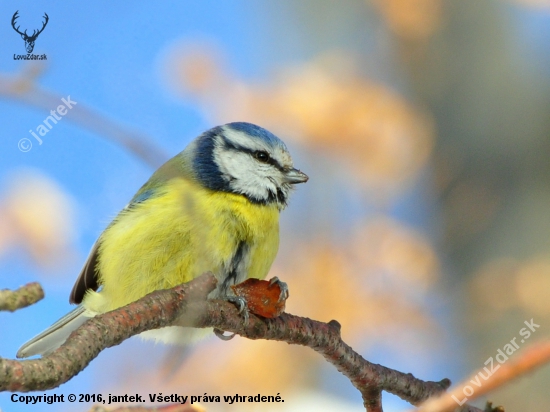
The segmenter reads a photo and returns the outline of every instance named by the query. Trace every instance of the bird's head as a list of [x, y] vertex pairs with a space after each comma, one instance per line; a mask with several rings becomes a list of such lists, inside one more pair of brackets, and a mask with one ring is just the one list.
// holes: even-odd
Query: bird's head
[[210, 189], [239, 194], [248, 198], [251, 202], [259, 204], [269, 204], [276, 203], [279, 208], [284, 209], [293, 184], [307, 182], [308, 176], [293, 167], [292, 159], [285, 144], [278, 138], [267, 130], [253, 124], [242, 122], [235, 122], [210, 129], [197, 138], [192, 146], [193, 154], [193, 170], [199, 182]]

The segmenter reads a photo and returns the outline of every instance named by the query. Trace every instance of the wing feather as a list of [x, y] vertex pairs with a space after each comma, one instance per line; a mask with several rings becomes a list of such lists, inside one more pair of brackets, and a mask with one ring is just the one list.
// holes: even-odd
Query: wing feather
[[98, 275], [96, 268], [99, 252], [100, 238], [95, 243], [73, 287], [69, 301], [73, 304], [80, 304], [82, 301], [85, 294], [88, 289], [97, 290], [99, 286], [98, 279]]

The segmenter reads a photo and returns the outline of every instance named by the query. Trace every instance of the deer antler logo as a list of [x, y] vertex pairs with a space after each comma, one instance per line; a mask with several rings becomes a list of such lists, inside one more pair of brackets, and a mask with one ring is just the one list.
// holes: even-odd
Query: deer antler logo
[[19, 33], [25, 42], [25, 46], [28, 53], [32, 53], [34, 48], [35, 42], [39, 34], [43, 31], [47, 24], [49, 19], [48, 14], [44, 13], [45, 20], [41, 29], [39, 30], [34, 30], [31, 36], [27, 35], [27, 29], [25, 32], [21, 32], [19, 29], [20, 26], [16, 27], [15, 28], [16, 20], [18, 17], [18, 11], [16, 11], [13, 16], [11, 21], [13, 29], [18, 33]]

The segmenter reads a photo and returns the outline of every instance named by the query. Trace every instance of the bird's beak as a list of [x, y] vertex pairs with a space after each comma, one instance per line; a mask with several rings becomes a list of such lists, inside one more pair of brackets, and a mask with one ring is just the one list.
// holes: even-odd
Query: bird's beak
[[295, 184], [307, 182], [309, 178], [306, 174], [297, 169], [291, 169], [285, 173], [285, 179], [286, 183]]

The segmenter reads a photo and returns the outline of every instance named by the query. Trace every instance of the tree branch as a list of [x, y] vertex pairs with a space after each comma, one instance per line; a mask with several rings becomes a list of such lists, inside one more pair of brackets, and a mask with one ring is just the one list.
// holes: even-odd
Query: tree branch
[[181, 325], [199, 327], [213, 327], [235, 333], [250, 339], [263, 339], [280, 341], [309, 347], [319, 353], [342, 373], [349, 378], [352, 383], [362, 394], [365, 406], [370, 411], [377, 411], [381, 390], [388, 391], [415, 405], [435, 394], [441, 393], [450, 385], [450, 381], [445, 379], [440, 382], [425, 382], [416, 378], [411, 374], [405, 374], [367, 361], [342, 340], [340, 336], [340, 325], [335, 321], [325, 323], [284, 313], [279, 317], [272, 319], [263, 319], [251, 315], [248, 326], [243, 326], [243, 322], [235, 307], [223, 301], [196, 301], [189, 304], [193, 311], [200, 315], [191, 323], [186, 323]]
[[[128, 128], [110, 119], [84, 104], [76, 96], [77, 104], [70, 111], [66, 117], [72, 122], [91, 131], [103, 136], [127, 149], [131, 153], [155, 169], [168, 159], [166, 153], [153, 143], [151, 139], [139, 132]], [[66, 96], [44, 89], [37, 84], [36, 80], [42, 73], [46, 66], [42, 64], [27, 64], [17, 75], [9, 75], [0, 73], [0, 98], [4, 97], [42, 110], [48, 113], [59, 105], [61, 98]]]
[[[429, 400], [422, 405], [417, 412], [444, 412], [453, 410], [459, 403], [468, 400], [470, 401], [486, 394], [491, 391], [532, 370], [550, 361], [550, 341], [543, 341], [531, 346], [506, 363], [496, 365], [490, 369], [486, 367], [479, 371], [467, 380], [456, 386], [453, 390], [434, 399]], [[465, 394], [471, 390], [473, 392], [467, 396]], [[487, 376], [487, 378], [480, 379], [480, 373], [482, 377]]]
[[335, 321], [324, 323], [284, 313], [280, 316], [272, 319], [261, 318], [251, 314], [248, 324], [244, 325], [243, 318], [234, 305], [222, 300], [206, 300], [207, 294], [215, 288], [217, 281], [213, 274], [205, 274], [190, 282], [173, 288], [154, 292], [137, 301], [119, 309], [92, 318], [72, 333], [65, 343], [51, 354], [40, 359], [18, 361], [0, 358], [0, 391], [28, 391], [52, 389], [71, 379], [88, 365], [103, 349], [117, 345], [126, 339], [144, 331], [175, 324], [182, 326], [203, 327], [212, 327], [235, 333], [247, 338], [275, 340], [309, 347], [319, 353], [349, 379], [362, 395], [365, 408], [370, 412], [382, 412], [381, 392], [386, 391], [394, 394], [414, 405], [418, 405], [430, 397], [444, 392], [450, 385], [448, 378], [437, 382], [423, 381], [407, 374], [367, 361], [342, 340], [340, 334], [340, 325]]
[[94, 317], [73, 332], [62, 346], [49, 355], [39, 359], [18, 361], [14, 360], [0, 359], [0, 391], [19, 391], [23, 392], [55, 388], [73, 377], [86, 367], [103, 349], [117, 345], [126, 339], [143, 331], [166, 326], [174, 322], [181, 315], [187, 312], [188, 301], [200, 297], [204, 298], [216, 285], [216, 279], [210, 275], [200, 277], [191, 282], [166, 290], [154, 292], [135, 302], [117, 310]]
[[44, 292], [40, 284], [36, 282], [32, 282], [25, 285], [14, 291], [8, 290], [9, 289], [0, 290], [0, 311], [9, 311], [13, 312], [17, 310], [31, 305], [39, 301], [44, 298]]

